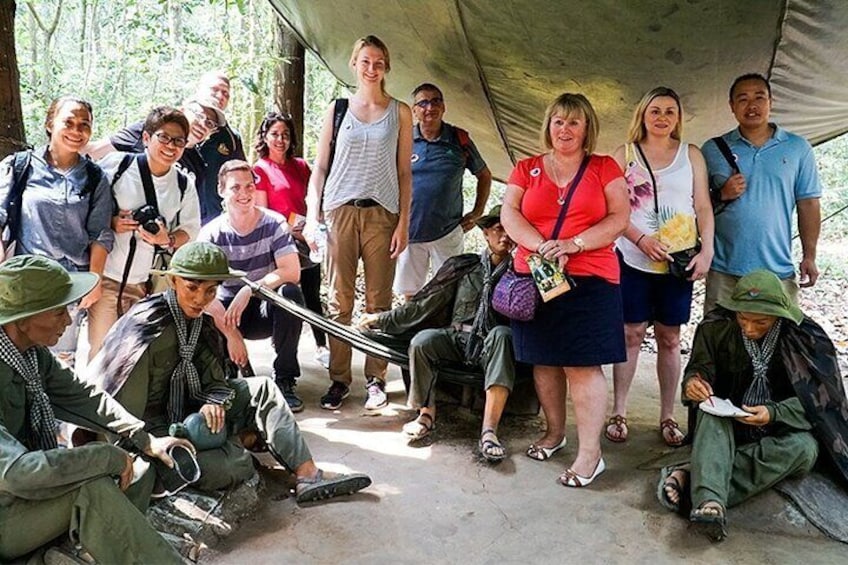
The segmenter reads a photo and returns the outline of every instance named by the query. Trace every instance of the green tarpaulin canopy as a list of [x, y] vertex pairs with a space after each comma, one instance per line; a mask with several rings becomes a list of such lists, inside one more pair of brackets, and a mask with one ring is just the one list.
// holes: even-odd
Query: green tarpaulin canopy
[[407, 101], [412, 87], [424, 81], [437, 83], [445, 92], [448, 119], [468, 129], [497, 178], [506, 178], [515, 160], [539, 151], [538, 130], [546, 104], [560, 92], [574, 91], [586, 94], [599, 112], [601, 124], [600, 151], [609, 151], [623, 140], [633, 108], [643, 93], [657, 85], [671, 86], [682, 95], [685, 114], [684, 138], [697, 144], [736, 125], [727, 105], [727, 90], [734, 77], [746, 72], [762, 72], [771, 78], [774, 96], [773, 120], [817, 143], [844, 133], [848, 128], [848, 4], [843, 0], [641, 0], [547, 1], [539, 0], [269, 0], [306, 47], [317, 54], [344, 83], [354, 82], [348, 62], [353, 41], [369, 33], [379, 36], [390, 47], [392, 69], [387, 79], [389, 93]]

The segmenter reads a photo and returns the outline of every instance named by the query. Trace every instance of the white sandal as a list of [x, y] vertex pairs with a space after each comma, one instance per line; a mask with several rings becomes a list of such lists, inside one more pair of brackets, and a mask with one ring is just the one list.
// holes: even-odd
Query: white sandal
[[[402, 428], [403, 433], [412, 441], [419, 441], [429, 436], [435, 429], [435, 423], [433, 417], [429, 414], [425, 413], [421, 413], [417, 418], [405, 424]], [[425, 418], [429, 419], [429, 426], [423, 419]]]

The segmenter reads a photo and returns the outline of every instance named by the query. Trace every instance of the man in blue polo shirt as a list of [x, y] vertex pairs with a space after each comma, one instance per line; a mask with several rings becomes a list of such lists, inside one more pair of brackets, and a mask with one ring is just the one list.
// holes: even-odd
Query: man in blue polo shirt
[[[759, 269], [765, 269], [778, 274], [791, 298], [797, 302], [798, 288], [814, 286], [819, 274], [815, 261], [821, 221], [820, 205], [821, 187], [811, 145], [805, 139], [769, 122], [772, 99], [770, 84], [764, 76], [752, 73], [739, 76], [730, 87], [730, 108], [740, 126], [722, 136], [732, 154], [733, 166], [714, 140], [707, 140], [702, 149], [708, 167], [710, 188], [715, 211], [715, 255], [706, 283], [705, 313], [711, 311], [717, 302], [729, 297], [738, 279], [747, 273]], [[792, 215], [796, 208], [802, 251], [797, 280], [792, 258]]]
[[[416, 122], [413, 133], [414, 141], [412, 160], [413, 188], [409, 233], [409, 245], [399, 257], [394, 285], [395, 292], [410, 297], [424, 286], [430, 269], [435, 273], [448, 258], [463, 253], [463, 234], [472, 228], [476, 220], [482, 216], [491, 188], [491, 173], [465, 130], [444, 122], [445, 104], [441, 90], [433, 84], [424, 83], [413, 89], [413, 112]], [[463, 216], [463, 200], [462, 181], [465, 168], [477, 177], [476, 197], [473, 209]]]

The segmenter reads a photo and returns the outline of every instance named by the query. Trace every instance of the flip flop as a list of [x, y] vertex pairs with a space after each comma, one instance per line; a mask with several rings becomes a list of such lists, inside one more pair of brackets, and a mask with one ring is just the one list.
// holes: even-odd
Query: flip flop
[[557, 452], [565, 447], [567, 443], [567, 438], [564, 436], [562, 440], [558, 445], [549, 448], [533, 444], [530, 445], [525, 452], [528, 457], [537, 461], [544, 461], [552, 457]]
[[[410, 441], [419, 441], [429, 436], [435, 429], [435, 424], [432, 416], [426, 413], [422, 413], [415, 419], [405, 424], [402, 428], [403, 433], [408, 437]], [[429, 424], [423, 420], [425, 418], [429, 420]]]
[[[478, 449], [480, 456], [489, 463], [498, 463], [504, 460], [507, 456], [506, 451], [501, 443], [497, 441], [497, 436], [494, 430], [490, 428], [482, 430], [480, 439], [478, 442]], [[503, 453], [497, 454], [490, 453], [491, 448], [499, 448], [503, 450]], [[482, 438], [488, 434], [490, 434], [496, 438], [495, 440], [489, 439], [485, 440]]]

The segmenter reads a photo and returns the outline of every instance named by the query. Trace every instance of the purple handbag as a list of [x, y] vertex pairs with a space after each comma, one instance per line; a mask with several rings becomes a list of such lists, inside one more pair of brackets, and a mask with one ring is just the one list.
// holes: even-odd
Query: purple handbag
[[494, 288], [492, 295], [492, 307], [499, 313], [515, 321], [527, 322], [533, 319], [539, 303], [540, 297], [535, 283], [531, 276], [517, 274], [510, 266], [502, 276]]

